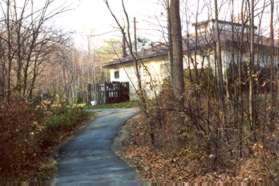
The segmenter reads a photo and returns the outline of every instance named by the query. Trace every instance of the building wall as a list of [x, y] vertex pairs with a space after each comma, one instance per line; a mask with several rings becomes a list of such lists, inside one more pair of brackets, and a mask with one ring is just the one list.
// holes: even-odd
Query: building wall
[[[154, 90], [155, 90], [157, 94], [161, 91], [161, 87], [165, 79], [167, 79], [170, 75], [170, 65], [166, 56], [165, 58], [161, 58], [145, 61], [144, 63], [150, 74], [150, 76], [143, 67], [140, 68], [140, 72], [142, 80], [142, 86], [146, 92], [147, 96], [151, 99], [155, 97]], [[136, 89], [138, 89], [138, 85], [137, 81], [136, 72], [134, 65], [129, 64], [131, 65], [119, 66], [113, 69], [109, 69], [110, 77], [110, 81], [114, 82], [129, 82], [130, 88], [130, 100], [137, 100], [138, 98], [136, 93]], [[202, 62], [204, 68], [208, 67], [208, 64], [214, 65], [214, 55], [212, 54], [205, 58], [201, 55], [197, 55], [196, 61], [198, 62], [197, 67], [198, 69], [202, 68]], [[183, 68], [186, 69], [189, 67], [188, 60], [187, 56], [184, 56]], [[192, 62], [190, 62], [190, 68], [194, 70], [194, 66]], [[114, 77], [116, 72], [119, 72], [119, 78]], [[194, 59], [193, 53], [190, 57]], [[153, 86], [153, 90], [151, 90], [151, 86]]]
[[[162, 59], [157, 59], [144, 62], [145, 66], [145, 67], [140, 66], [140, 73], [142, 82], [142, 86], [146, 92], [147, 96], [150, 98], [154, 98], [155, 94], [154, 93], [154, 89], [158, 94], [160, 90], [164, 80], [164, 79], [168, 78], [170, 73], [169, 69], [169, 65], [168, 61], [164, 58], [160, 58]], [[127, 65], [123, 66], [112, 69], [109, 70], [110, 74], [110, 80], [113, 82], [129, 82], [130, 88], [130, 98], [131, 100], [135, 100], [139, 98], [137, 98], [136, 89], [138, 89], [138, 84], [135, 67], [134, 65]], [[117, 72], [119, 72], [119, 76], [117, 79], [115, 76]]]
[[[142, 80], [142, 85], [146, 92], [149, 98], [154, 98], [154, 90], [156, 90], [156, 93], [159, 93], [164, 80], [170, 76], [170, 70], [169, 63], [167, 58], [158, 58], [160, 59], [155, 59], [143, 62], [150, 73], [151, 78], [144, 68], [140, 67], [140, 72]], [[137, 98], [136, 91], [134, 90], [138, 89], [137, 82], [136, 71], [134, 65], [130, 64], [112, 69], [109, 70], [110, 76], [110, 81], [123, 82], [129, 82], [130, 88], [130, 100], [136, 100]], [[215, 59], [214, 52], [210, 51], [205, 54], [197, 54], [196, 60], [198, 69], [205, 68], [209, 67], [213, 69], [213, 73], [215, 74]], [[227, 50], [222, 50], [222, 55], [223, 73], [226, 82], [226, 77], [225, 75], [230, 63], [232, 62], [232, 53]], [[263, 65], [269, 64], [270, 56], [264, 52], [259, 55], [255, 55], [255, 62], [260, 61], [260, 64]], [[184, 56], [184, 60], [183, 65], [184, 69], [190, 68], [194, 69], [193, 63], [195, 58], [194, 54], [191, 54], [190, 57], [191, 59], [189, 64], [188, 56]], [[249, 62], [249, 53], [243, 54], [243, 62]], [[119, 78], [115, 78], [115, 72], [119, 71]], [[150, 82], [154, 82], [151, 84], [154, 85], [154, 89], [152, 92]], [[235, 56], [235, 62], [237, 59], [237, 53]]]
[[[197, 54], [196, 60], [197, 62], [197, 68], [199, 69], [203, 67], [203, 68], [207, 68], [208, 67], [212, 68], [214, 73], [215, 73], [216, 66], [215, 61], [215, 55], [212, 51], [205, 54]], [[233, 59], [232, 58], [232, 52], [228, 50], [222, 50], [221, 54], [222, 56], [222, 70], [224, 75], [226, 75], [226, 71], [229, 67], [230, 63], [232, 63]], [[255, 64], [260, 64], [261, 66], [265, 66], [269, 64], [270, 60], [271, 59], [269, 54], [263, 51], [261, 53], [257, 54], [255, 54]], [[192, 59], [189, 64], [188, 56], [185, 56], [184, 65], [184, 66], [186, 65], [188, 69], [190, 64], [190, 69], [194, 69], [194, 58], [195, 58], [194, 54], [189, 55]], [[246, 53], [242, 54], [242, 63], [246, 63], [248, 64], [250, 59], [250, 55], [247, 51]], [[237, 62], [240, 58], [240, 54], [237, 54], [237, 52], [235, 52], [234, 57], [234, 62], [237, 63]], [[278, 57], [275, 58], [275, 63], [278, 64]]]

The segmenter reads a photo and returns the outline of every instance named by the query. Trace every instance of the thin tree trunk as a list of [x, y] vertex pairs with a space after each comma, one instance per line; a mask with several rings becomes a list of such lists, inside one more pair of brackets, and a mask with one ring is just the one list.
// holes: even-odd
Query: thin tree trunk
[[270, 30], [271, 48], [270, 62], [271, 78], [271, 95], [272, 93], [271, 104], [272, 104], [270, 120], [270, 130], [274, 129], [274, 114], [276, 107], [277, 103], [276, 92], [275, 72], [275, 68], [277, 68], [274, 64], [275, 60], [274, 62], [274, 0], [270, 0], [271, 13], [270, 18]]
[[172, 40], [172, 33], [171, 22], [170, 11], [170, 7], [169, 0], [167, 0], [167, 7], [168, 23], [168, 45], [169, 51], [168, 55], [170, 64], [170, 79], [172, 83], [173, 79], [172, 81], [173, 75], [173, 67], [172, 69], [173, 63], [173, 50], [172, 43], [173, 45]]
[[11, 77], [12, 61], [12, 53], [11, 36], [11, 31], [12, 33], [10, 26], [10, 0], [8, 0], [7, 3], [7, 11], [6, 24], [7, 28], [8, 42], [8, 64], [7, 81], [7, 101], [11, 100], [10, 99], [11, 93]]
[[216, 55], [218, 75], [218, 84], [219, 100], [221, 108], [221, 118], [222, 126], [220, 127], [224, 127], [226, 121], [225, 117], [225, 106], [224, 89], [223, 70], [222, 60], [221, 45], [220, 34], [219, 23], [218, 18], [219, 20], [218, 4], [217, 0], [214, 1], [215, 9], [215, 27], [216, 51]]
[[17, 64], [16, 81], [16, 89], [17, 93], [20, 97], [22, 89], [22, 73], [23, 61], [22, 50], [24, 50], [22, 39], [23, 35], [21, 32], [22, 30], [22, 25], [23, 23], [25, 10], [28, 3], [28, 0], [25, 0], [24, 3], [23, 7], [20, 14], [20, 17], [18, 18], [17, 10], [16, 1], [14, 1], [14, 9], [16, 21], [16, 27], [17, 45]]
[[0, 82], [0, 92], [1, 90], [0, 94], [1, 98], [0, 96], [0, 101], [4, 101], [5, 97], [5, 87], [6, 89], [5, 84], [5, 76], [6, 78], [5, 72], [6, 64], [5, 66], [5, 61], [1, 60], [1, 64], [0, 71], [1, 75], [0, 73], [1, 77]]
[[[255, 50], [254, 43], [255, 38], [254, 25], [254, 11], [255, 5], [254, 0], [251, 0], [250, 9], [250, 52], [249, 71], [249, 117], [250, 125], [252, 132], [255, 132], [255, 119], [254, 100], [254, 78], [253, 80], [254, 72], [254, 57], [255, 53], [254, 48]], [[254, 136], [255, 138], [255, 135]]]
[[172, 78], [172, 84], [174, 96], [177, 101], [178, 101], [180, 109], [184, 108], [183, 107], [183, 105], [184, 97], [183, 99], [184, 92], [184, 88], [183, 67], [183, 58], [182, 37], [181, 27], [180, 10], [180, 4], [179, 0], [171, 0], [170, 5], [170, 12], [171, 28], [172, 48], [173, 58], [172, 73], [173, 71]]
[[241, 9], [241, 30], [240, 41], [241, 41], [239, 46], [240, 50], [238, 53], [238, 60], [237, 64], [238, 68], [238, 81], [239, 91], [238, 96], [239, 94], [239, 100], [238, 105], [239, 105], [238, 109], [239, 115], [238, 127], [239, 133], [239, 158], [242, 158], [243, 156], [243, 133], [244, 115], [244, 101], [243, 94], [242, 81], [243, 73], [242, 68], [244, 64], [243, 63], [243, 58], [244, 44], [243, 39], [244, 41], [245, 23], [244, 17], [245, 7], [245, 1], [247, 0], [242, 0]]
[[[235, 71], [236, 73], [235, 52], [235, 47], [234, 49], [235, 43], [235, 27], [233, 23], [231, 29], [232, 29], [232, 33], [231, 40], [232, 38], [231, 55], [231, 67], [233, 67], [229, 70], [231, 70], [231, 78], [237, 77]], [[235, 124], [237, 121], [237, 104], [238, 96], [236, 96], [237, 89], [237, 85], [235, 81], [233, 81], [233, 120]], [[234, 0], [231, 0], [232, 11], [231, 14], [231, 22], [234, 23]], [[227, 83], [227, 84], [229, 84], [228, 80]]]

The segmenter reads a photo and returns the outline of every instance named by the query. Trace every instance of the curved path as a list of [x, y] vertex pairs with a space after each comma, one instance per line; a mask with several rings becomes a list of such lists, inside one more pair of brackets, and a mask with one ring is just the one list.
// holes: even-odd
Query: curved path
[[86, 185], [107, 186], [114, 185], [118, 186], [139, 185], [141, 183], [137, 180], [135, 171], [126, 164], [125, 162], [115, 155], [112, 149], [113, 140], [117, 135], [123, 123], [137, 113], [137, 109], [107, 109], [103, 110], [97, 110], [98, 114], [96, 120], [94, 121], [86, 128], [75, 137], [67, 143], [60, 149], [58, 159], [58, 173], [53, 182], [53, 185]]

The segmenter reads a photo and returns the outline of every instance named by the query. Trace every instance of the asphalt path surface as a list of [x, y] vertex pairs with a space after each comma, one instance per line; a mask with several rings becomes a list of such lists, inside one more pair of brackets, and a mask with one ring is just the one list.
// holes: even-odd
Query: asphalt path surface
[[77, 185], [116, 186], [127, 186], [142, 185], [136, 177], [136, 172], [115, 154], [112, 149], [113, 141], [118, 134], [121, 127], [126, 121], [137, 113], [137, 109], [134, 108], [130, 109], [108, 109], [94, 110], [98, 112], [96, 119], [89, 124], [85, 129], [80, 132], [68, 142], [61, 147], [57, 160], [58, 162], [58, 172], [51, 185]]

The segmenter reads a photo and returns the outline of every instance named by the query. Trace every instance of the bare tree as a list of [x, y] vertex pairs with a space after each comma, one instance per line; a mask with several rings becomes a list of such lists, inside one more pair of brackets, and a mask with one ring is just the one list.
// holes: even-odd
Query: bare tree
[[183, 53], [182, 38], [181, 27], [180, 8], [180, 4], [179, 0], [171, 0], [170, 3], [170, 22], [169, 20], [171, 35], [171, 46], [171, 51], [173, 62], [171, 65], [172, 71], [171, 69], [172, 74], [171, 75], [173, 92], [176, 100], [179, 104], [181, 109], [182, 107], [183, 109], [184, 101], [184, 88], [183, 67]]
[[9, 100], [11, 96], [19, 96], [27, 98], [30, 94], [30, 87], [34, 87], [36, 83], [35, 73], [38, 68], [40, 57], [38, 57], [46, 51], [40, 49], [43, 45], [47, 45], [52, 42], [49, 38], [44, 36], [48, 34], [44, 30], [47, 21], [67, 10], [64, 6], [50, 11], [51, 7], [55, 2], [55, 0], [45, 0], [43, 7], [37, 8], [35, 10], [33, 0], [24, 0], [23, 2], [19, 2], [16, 0], [1, 0], [0, 5], [3, 11], [3, 22], [1, 22], [1, 27], [2, 33], [0, 38], [4, 55], [1, 56], [2, 65], [4, 69], [4, 93], [6, 100]]
[[222, 127], [224, 127], [226, 114], [225, 111], [225, 97], [224, 99], [225, 94], [224, 91], [225, 89], [223, 75], [223, 66], [222, 61], [221, 44], [220, 36], [219, 21], [219, 14], [218, 1], [216, 0], [214, 0], [214, 4], [215, 20], [215, 30], [216, 48], [216, 60], [218, 75], [217, 74], [218, 82], [218, 92], [221, 109], [222, 113], [221, 114], [221, 121], [223, 125]]
[[[120, 22], [116, 16], [113, 12], [108, 1], [109, 0], [106, 0], [104, 1], [110, 13], [114, 19], [120, 30], [125, 44], [127, 45], [129, 52], [133, 59], [136, 72], [137, 81], [138, 91], [139, 96], [143, 104], [145, 105], [144, 90], [143, 90], [141, 77], [140, 70], [139, 61], [136, 56], [133, 49], [133, 45], [131, 33], [130, 28], [130, 21], [125, 5], [124, 0], [121, 1], [122, 5], [123, 11], [124, 12], [127, 26], [127, 28], [125, 31], [125, 27], [122, 26]], [[145, 107], [144, 105], [143, 107]], [[145, 108], [144, 110], [146, 110]]]
[[270, 31], [271, 47], [270, 62], [271, 78], [270, 76], [271, 82], [271, 88], [270, 86], [272, 98], [271, 102], [272, 108], [271, 107], [270, 125], [270, 129], [273, 130], [274, 128], [274, 115], [277, 103], [277, 95], [276, 91], [277, 87], [276, 88], [277, 83], [274, 81], [276, 81], [275, 77], [277, 66], [278, 65], [274, 65], [275, 61], [275, 51], [274, 46], [275, 48], [274, 37], [274, 8], [275, 4], [274, 0], [270, 0]]
[[255, 6], [254, 0], [251, 0], [250, 7], [250, 51], [249, 70], [249, 114], [250, 126], [252, 129], [253, 132], [254, 130], [255, 124], [255, 120], [254, 95], [254, 67], [255, 49], [254, 45], [255, 39], [254, 22]]

